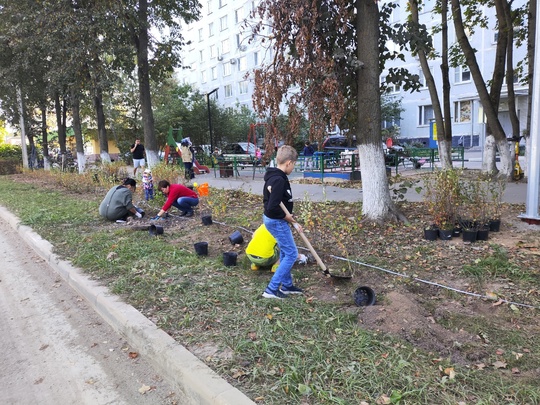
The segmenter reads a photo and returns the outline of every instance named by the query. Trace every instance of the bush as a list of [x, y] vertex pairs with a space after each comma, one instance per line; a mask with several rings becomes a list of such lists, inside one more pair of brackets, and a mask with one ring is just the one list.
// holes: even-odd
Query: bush
[[21, 147], [17, 145], [1, 144], [0, 145], [0, 158], [3, 158], [18, 159], [19, 162], [22, 163], [22, 151]]

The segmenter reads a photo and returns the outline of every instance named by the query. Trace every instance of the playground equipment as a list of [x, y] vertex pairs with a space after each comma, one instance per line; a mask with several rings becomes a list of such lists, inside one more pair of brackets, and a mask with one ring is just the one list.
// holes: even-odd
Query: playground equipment
[[514, 143], [515, 157], [515, 161], [513, 173], [513, 178], [516, 182], [517, 181], [521, 180], [524, 176], [524, 171], [523, 171], [519, 162], [519, 137]]

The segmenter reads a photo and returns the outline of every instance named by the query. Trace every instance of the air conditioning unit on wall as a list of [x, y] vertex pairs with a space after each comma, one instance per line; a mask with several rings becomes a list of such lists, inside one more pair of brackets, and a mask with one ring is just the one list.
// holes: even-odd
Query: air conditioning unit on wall
[[231, 59], [230, 62], [230, 64], [234, 64], [233, 65], [237, 63], [237, 60], [235, 59]]

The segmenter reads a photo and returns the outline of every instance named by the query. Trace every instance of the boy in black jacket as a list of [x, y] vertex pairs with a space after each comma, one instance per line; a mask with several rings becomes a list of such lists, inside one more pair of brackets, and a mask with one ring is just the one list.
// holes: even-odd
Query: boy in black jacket
[[[285, 298], [290, 294], [302, 294], [303, 290], [293, 285], [291, 270], [298, 256], [298, 251], [294, 241], [290, 225], [296, 222], [292, 216], [293, 204], [291, 187], [287, 176], [293, 171], [298, 155], [293, 147], [285, 145], [278, 149], [276, 157], [277, 167], [268, 169], [264, 177], [265, 183], [263, 193], [264, 212], [263, 219], [264, 225], [276, 240], [280, 250], [280, 263], [263, 294], [263, 297], [281, 299]], [[284, 204], [289, 212], [288, 216], [281, 208], [280, 203]], [[303, 231], [300, 225], [296, 224], [298, 231]]]

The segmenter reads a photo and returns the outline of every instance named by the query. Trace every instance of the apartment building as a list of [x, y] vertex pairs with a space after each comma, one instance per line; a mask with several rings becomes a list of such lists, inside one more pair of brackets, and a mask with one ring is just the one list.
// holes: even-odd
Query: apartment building
[[265, 33], [255, 40], [251, 40], [251, 30], [256, 21], [250, 18], [250, 14], [257, 5], [255, 1], [209, 0], [203, 3], [201, 19], [189, 25], [184, 33], [185, 39], [191, 42], [186, 48], [183, 60], [184, 65], [190, 67], [177, 73], [181, 82], [191, 85], [203, 94], [210, 94], [223, 107], [234, 107], [238, 105], [245, 105], [252, 109], [253, 80], [252, 71], [271, 57], [271, 51], [265, 47], [261, 40]]

